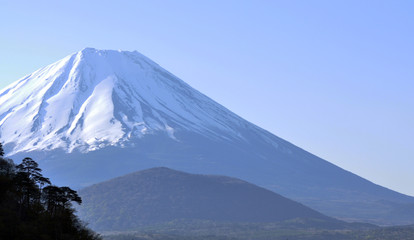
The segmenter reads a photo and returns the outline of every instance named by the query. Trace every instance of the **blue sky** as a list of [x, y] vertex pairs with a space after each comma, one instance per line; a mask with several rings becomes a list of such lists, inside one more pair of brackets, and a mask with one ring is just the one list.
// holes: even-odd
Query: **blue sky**
[[197, 89], [246, 119], [295, 144], [329, 161], [383, 186], [414, 196], [414, 32], [414, 1], [355, 1], [351, 0], [323, 1], [229, 1], [157, 1], [103, 1], [8, 1], [0, 0], [0, 88], [44, 66], [86, 47], [105, 49], [137, 50], [150, 58]]

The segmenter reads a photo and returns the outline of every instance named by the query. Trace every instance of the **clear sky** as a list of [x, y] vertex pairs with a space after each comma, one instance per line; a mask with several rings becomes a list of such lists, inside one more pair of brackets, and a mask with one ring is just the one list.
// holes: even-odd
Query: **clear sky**
[[295, 144], [331, 162], [383, 186], [414, 196], [414, 1], [382, 0], [271, 1], [257, 0], [183, 1], [179, 0], [115, 1], [96, 0], [46, 1], [0, 1], [0, 88], [40, 68], [86, 47], [105, 49], [137, 50], [150, 58], [197, 89], [246, 119]]

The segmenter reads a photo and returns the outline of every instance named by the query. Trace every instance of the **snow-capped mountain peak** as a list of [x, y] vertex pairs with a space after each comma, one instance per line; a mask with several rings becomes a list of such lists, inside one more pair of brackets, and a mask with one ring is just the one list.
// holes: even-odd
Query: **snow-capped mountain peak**
[[223, 137], [214, 130], [229, 132], [235, 138], [240, 138], [235, 127], [244, 121], [223, 107], [197, 91], [138, 52], [100, 50], [86, 48], [57, 62], [43, 68], [19, 80], [0, 92], [0, 136], [3, 141], [13, 142], [16, 146], [10, 154], [23, 151], [61, 149], [70, 152], [76, 149], [85, 152], [112, 145], [121, 146], [128, 143], [129, 139], [159, 132], [167, 133], [171, 139], [176, 139], [175, 132], [187, 129], [218, 138]]

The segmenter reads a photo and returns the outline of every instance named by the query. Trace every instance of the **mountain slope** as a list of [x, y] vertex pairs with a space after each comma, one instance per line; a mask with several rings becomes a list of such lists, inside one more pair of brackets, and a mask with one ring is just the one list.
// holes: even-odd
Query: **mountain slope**
[[340, 221], [325, 216], [313, 210], [270, 191], [256, 186], [235, 178], [220, 176], [190, 174], [165, 168], [153, 168], [134, 173], [91, 186], [80, 190], [79, 193], [83, 200], [83, 204], [79, 209], [80, 216], [89, 223], [93, 229], [104, 231], [121, 231], [132, 230], [143, 225], [158, 224], [175, 220], [207, 220], [223, 222], [273, 222], [299, 218], [317, 219], [321, 222], [330, 225], [341, 225]]
[[240, 178], [276, 192], [305, 204], [325, 214], [350, 220], [366, 221], [382, 224], [405, 224], [414, 223], [414, 199], [374, 184], [311, 154], [246, 121], [191, 87], [144, 56], [136, 52], [98, 50], [88, 48], [67, 57], [15, 82], [0, 92], [0, 140], [5, 143], [6, 152], [11, 152], [10, 157], [17, 158], [31, 156], [40, 162], [47, 175], [53, 177], [58, 184], [76, 187], [85, 186], [142, 169], [163, 166], [194, 173], [209, 173]]

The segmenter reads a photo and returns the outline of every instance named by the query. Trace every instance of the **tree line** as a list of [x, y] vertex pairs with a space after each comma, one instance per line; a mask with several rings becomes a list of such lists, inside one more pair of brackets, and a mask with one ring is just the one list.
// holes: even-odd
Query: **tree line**
[[49, 179], [43, 176], [37, 162], [30, 158], [24, 158], [21, 163], [16, 165], [12, 160], [4, 157], [3, 145], [0, 142], [0, 239], [17, 240], [31, 240], [35, 239], [44, 240], [101, 240], [100, 236], [88, 229], [79, 219], [74, 213], [72, 203], [81, 204], [82, 201], [77, 192], [68, 187], [60, 187], [53, 185]]

